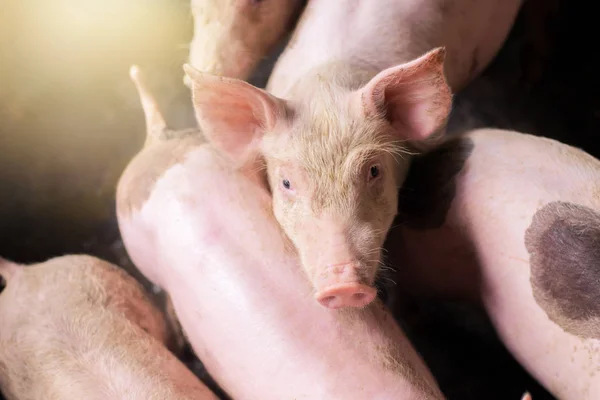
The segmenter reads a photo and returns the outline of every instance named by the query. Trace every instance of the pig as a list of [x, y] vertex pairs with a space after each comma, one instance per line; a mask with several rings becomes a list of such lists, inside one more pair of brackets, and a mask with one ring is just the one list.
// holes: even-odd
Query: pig
[[310, 300], [312, 287], [300, 268], [298, 257], [273, 217], [270, 194], [263, 175], [253, 163], [236, 168], [198, 131], [174, 131], [167, 128], [138, 68], [133, 67], [130, 72], [140, 94], [148, 125], [146, 144], [127, 166], [118, 182], [116, 204], [118, 223], [125, 247], [133, 262], [144, 275], [167, 293], [191, 346], [216, 382], [233, 398], [270, 400], [291, 399], [444, 399], [429, 370], [382, 303], [377, 301], [362, 309], [329, 310]]
[[[259, 61], [273, 51], [275, 47], [292, 29], [306, 0], [191, 0], [191, 9], [194, 21], [194, 35], [190, 44], [189, 63], [200, 70], [230, 77], [247, 80], [255, 70]], [[184, 82], [188, 87], [191, 83], [188, 77], [184, 74]]]
[[400, 213], [388, 238], [389, 262], [399, 268], [395, 278], [398, 286], [389, 304], [397, 313], [403, 303], [403, 295], [438, 296], [474, 302], [484, 307], [505, 346], [533, 377], [557, 398], [563, 400], [600, 400], [600, 161], [581, 150], [550, 139], [512, 131], [489, 129], [478, 129], [453, 136], [426, 154], [415, 159], [400, 195]]
[[69, 255], [50, 259], [44, 262], [27, 266], [0, 259], [0, 275], [5, 284], [0, 296], [0, 389], [7, 400], [76, 399], [179, 399], [217, 399], [165, 346], [168, 332], [164, 317], [149, 301], [140, 284], [124, 271], [112, 264], [89, 255]]
[[327, 308], [364, 307], [376, 297], [375, 280], [380, 269], [382, 246], [397, 210], [397, 187], [401, 186], [412, 155], [424, 150], [437, 140], [444, 128], [452, 103], [452, 94], [480, 73], [498, 51], [513, 23], [522, 0], [448, 1], [332, 1], [314, 0], [308, 3], [293, 37], [277, 63], [265, 91], [236, 79], [227, 79], [201, 72], [188, 64], [183, 68], [191, 78], [196, 117], [204, 135], [234, 162], [244, 164], [246, 159], [262, 157], [272, 191], [275, 216], [298, 251], [304, 268], [315, 290], [315, 299]]

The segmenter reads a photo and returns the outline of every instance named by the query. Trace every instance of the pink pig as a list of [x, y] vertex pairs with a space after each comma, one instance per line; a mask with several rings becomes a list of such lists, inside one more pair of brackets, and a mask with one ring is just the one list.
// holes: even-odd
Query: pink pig
[[400, 267], [396, 279], [401, 289], [397, 293], [441, 295], [468, 299], [483, 305], [507, 348], [530, 373], [557, 398], [563, 400], [600, 400], [600, 161], [580, 150], [550, 139], [509, 131], [481, 129], [453, 137], [414, 162], [401, 195], [399, 228], [391, 231], [388, 249], [391, 260]]
[[401, 186], [412, 155], [426, 148], [443, 128], [451, 107], [451, 88], [458, 90], [479, 73], [501, 47], [520, 6], [522, 0], [451, 1], [331, 1], [311, 0], [293, 37], [276, 66], [268, 85], [269, 93], [239, 80], [222, 78], [202, 73], [190, 66], [184, 67], [192, 81], [193, 96], [198, 122], [205, 136], [235, 163], [242, 165], [252, 158], [263, 157], [272, 192], [275, 217], [299, 252], [303, 266], [315, 290], [315, 297], [325, 308], [364, 307], [376, 297], [374, 284], [381, 260], [380, 250], [397, 211], [397, 188]]
[[129, 164], [119, 181], [117, 192], [117, 214], [123, 241], [132, 260], [142, 273], [168, 293], [182, 327], [195, 351], [216, 381], [232, 398], [269, 400], [292, 399], [396, 400], [433, 400], [444, 398], [431, 374], [396, 323], [378, 300], [364, 309], [329, 310], [310, 300], [312, 289], [300, 267], [297, 256], [273, 218], [270, 195], [256, 165], [249, 164], [238, 170], [197, 131], [173, 131], [168, 129], [152, 98], [141, 81], [138, 70], [134, 68], [132, 74], [140, 92], [148, 126], [148, 138], [145, 146]]
[[83, 255], [70, 255], [51, 259], [45, 262], [26, 266], [0, 259], [0, 279], [5, 281], [0, 291], [0, 389], [8, 400], [68, 399], [188, 400], [217, 400], [216, 396], [165, 347], [168, 336], [167, 325], [163, 315], [150, 301], [140, 284], [117, 266], [91, 256]]

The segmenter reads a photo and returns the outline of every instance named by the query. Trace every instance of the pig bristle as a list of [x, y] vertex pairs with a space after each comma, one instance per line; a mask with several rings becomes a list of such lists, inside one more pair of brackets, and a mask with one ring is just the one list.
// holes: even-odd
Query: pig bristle
[[366, 119], [354, 111], [348, 100], [349, 93], [343, 75], [334, 80], [317, 80], [316, 87], [317, 95], [312, 95], [310, 101], [301, 102], [302, 108], [298, 110], [298, 114], [289, 145], [285, 149], [277, 148], [269, 157], [285, 160], [298, 160], [314, 182], [319, 182], [315, 194], [317, 208], [328, 204], [343, 204], [348, 198], [347, 194], [352, 177], [359, 171], [370, 158], [379, 154], [391, 154], [398, 163], [412, 154], [405, 141], [390, 133], [390, 128], [384, 118], [376, 117]]
[[133, 65], [130, 67], [129, 74], [131, 79], [136, 87], [142, 106], [144, 112], [147, 132], [145, 145], [158, 141], [161, 136], [167, 129], [167, 125], [155, 99], [148, 88], [144, 80], [143, 74], [137, 65]]

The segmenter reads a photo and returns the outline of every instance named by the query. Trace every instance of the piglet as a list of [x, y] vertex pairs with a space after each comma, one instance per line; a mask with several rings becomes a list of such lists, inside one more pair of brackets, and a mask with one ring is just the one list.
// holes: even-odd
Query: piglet
[[418, 0], [344, 1], [310, 0], [293, 37], [277, 63], [265, 91], [235, 79], [223, 79], [186, 67], [187, 74], [191, 77], [197, 120], [207, 138], [234, 162], [242, 163], [259, 155], [265, 159], [265, 167], [273, 194], [273, 205], [276, 218], [300, 254], [303, 266], [315, 289], [316, 300], [326, 308], [364, 307], [376, 297], [374, 284], [381, 260], [381, 248], [397, 211], [397, 187], [401, 186], [412, 155], [426, 148], [443, 128], [451, 108], [451, 92], [459, 90], [482, 71], [502, 45], [521, 4], [522, 0]]
[[[294, 249], [282, 234], [272, 214], [269, 192], [257, 165], [251, 163], [237, 169], [197, 131], [170, 131], [141, 79], [139, 69], [132, 68], [132, 77], [138, 88], [148, 123], [148, 141], [124, 171], [117, 186], [117, 213], [119, 226], [125, 246], [132, 260], [143, 274], [168, 293], [180, 322], [193, 348], [212, 376], [231, 397], [239, 399], [281, 400], [286, 399], [392, 400], [400, 398], [408, 400], [443, 398], [431, 374], [396, 323], [378, 300], [364, 309], [329, 310], [310, 300], [312, 288], [301, 269]], [[242, 108], [229, 110], [232, 114], [248, 112]]]
[[165, 346], [168, 330], [163, 316], [150, 302], [140, 284], [118, 267], [94, 257], [85, 255], [70, 255], [51, 259], [42, 263], [27, 266], [0, 259], [0, 275], [5, 284], [0, 294], [0, 389], [7, 400], [76, 399], [111, 399], [144, 400], [217, 399]]
[[[247, 80], [255, 70], [259, 62], [272, 51], [275, 47], [292, 29], [306, 0], [191, 0], [191, 9], [194, 21], [194, 34], [190, 44], [189, 63], [200, 70], [220, 75]], [[190, 86], [189, 78], [185, 74], [184, 82]]]
[[[398, 266], [396, 281], [404, 293], [425, 294], [466, 299], [481, 303], [487, 311], [501, 339], [520, 363], [557, 398], [563, 400], [600, 400], [600, 161], [580, 150], [550, 139], [509, 131], [481, 129], [454, 136], [421, 158], [415, 160], [400, 196], [400, 215], [395, 223], [400, 226], [390, 234], [388, 248], [392, 263]], [[394, 303], [403, 303], [399, 295]]]
[[451, 105], [451, 94], [443, 76], [444, 49], [440, 48], [374, 77], [366, 86], [350, 91], [342, 86], [349, 76], [342, 74], [327, 81], [310, 83], [315, 92], [313, 98], [294, 102], [281, 100], [242, 81], [203, 74], [189, 66], [184, 67], [193, 82], [193, 100], [202, 131], [234, 167], [263, 158], [273, 198], [273, 210], [277, 220], [298, 251], [304, 268], [315, 290], [315, 297], [320, 304], [328, 308], [365, 307], [377, 296], [374, 285], [380, 262], [380, 250], [397, 210], [397, 189], [402, 183], [408, 165], [407, 156], [412, 152], [405, 145], [405, 140], [424, 140], [445, 121]]

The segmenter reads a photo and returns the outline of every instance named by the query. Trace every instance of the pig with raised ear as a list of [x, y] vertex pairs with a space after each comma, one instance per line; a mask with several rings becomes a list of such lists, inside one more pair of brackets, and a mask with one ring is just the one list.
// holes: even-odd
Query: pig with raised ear
[[430, 372], [393, 319], [378, 300], [364, 309], [349, 309], [332, 312], [309, 299], [313, 289], [299, 265], [298, 258], [271, 214], [271, 198], [262, 174], [252, 162], [237, 169], [197, 131], [172, 131], [167, 128], [137, 69], [133, 69], [133, 78], [139, 90], [148, 123], [148, 141], [123, 172], [118, 184], [116, 205], [120, 232], [129, 255], [140, 271], [169, 294], [174, 309], [193, 349], [216, 381], [232, 398], [271, 400], [291, 399], [396, 400], [434, 400], [444, 398]]
[[401, 185], [409, 162], [408, 156], [424, 148], [429, 140], [443, 128], [451, 107], [451, 89], [458, 91], [483, 70], [503, 44], [523, 0], [416, 0], [346, 1], [310, 0], [292, 39], [277, 63], [267, 86], [268, 93], [238, 80], [216, 78], [186, 66], [187, 74], [191, 77], [197, 120], [207, 138], [237, 163], [259, 154], [265, 157], [267, 173], [272, 188], [275, 214], [282, 227], [300, 253], [303, 265], [314, 286], [317, 300], [326, 307], [363, 307], [375, 298], [374, 282], [381, 259], [380, 249], [396, 212], [397, 187]]
[[167, 326], [161, 313], [150, 302], [140, 284], [118, 267], [95, 257], [84, 255], [70, 255], [50, 259], [45, 262], [25, 266], [0, 258], [0, 281], [4, 281], [0, 293], [0, 391], [9, 400], [74, 399], [122, 399], [141, 400], [218, 399], [165, 346], [167, 338]]
[[[200, 70], [220, 75], [247, 80], [254, 71], [260, 61], [272, 51], [277, 44], [292, 29], [302, 7], [307, 0], [191, 0], [191, 9], [194, 21], [194, 35], [190, 45], [189, 63]], [[183, 78], [186, 85], [191, 85], [187, 75]]]
[[376, 297], [374, 285], [380, 262], [380, 250], [397, 210], [397, 188], [401, 185], [408, 166], [409, 155], [425, 145], [432, 135], [443, 126], [451, 107], [451, 93], [443, 75], [444, 49], [437, 48], [412, 61], [382, 71], [374, 76], [365, 72], [358, 80], [345, 72], [323, 80], [317, 72], [289, 99], [283, 100], [242, 81], [203, 74], [189, 66], [184, 67], [193, 80], [193, 99], [199, 124], [205, 136], [236, 165], [242, 165], [259, 156], [263, 156], [273, 197], [273, 207], [276, 218], [299, 252], [303, 266], [314, 286], [316, 299], [326, 308], [364, 307]]
[[402, 265], [395, 278], [400, 288], [396, 305], [404, 304], [400, 293], [407, 293], [468, 299], [484, 307], [505, 346], [532, 376], [559, 400], [600, 400], [600, 161], [581, 150], [553, 140], [516, 132], [491, 129], [479, 129], [448, 138], [444, 143], [414, 161], [401, 194], [400, 214], [389, 236], [388, 249], [391, 263]]

